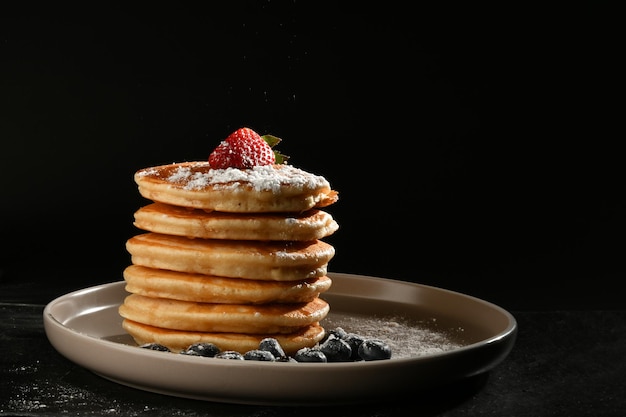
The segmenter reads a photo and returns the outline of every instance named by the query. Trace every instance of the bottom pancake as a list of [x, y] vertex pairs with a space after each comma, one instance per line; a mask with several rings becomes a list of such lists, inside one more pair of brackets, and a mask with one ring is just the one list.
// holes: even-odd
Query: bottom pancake
[[158, 343], [167, 347], [173, 352], [180, 352], [195, 343], [213, 343], [223, 351], [232, 350], [244, 353], [250, 350], [258, 349], [260, 342], [265, 338], [271, 337], [277, 340], [287, 355], [293, 355], [300, 349], [306, 347], [312, 347], [322, 340], [325, 334], [324, 328], [317, 323], [306, 326], [295, 332], [287, 334], [255, 334], [219, 333], [184, 331], [167, 329], [148, 325], [124, 319], [122, 323], [124, 330], [131, 335], [138, 345], [149, 343]]

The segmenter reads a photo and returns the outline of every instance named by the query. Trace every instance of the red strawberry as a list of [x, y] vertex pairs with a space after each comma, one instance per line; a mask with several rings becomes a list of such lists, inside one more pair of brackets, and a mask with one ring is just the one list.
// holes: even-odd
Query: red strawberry
[[250, 168], [261, 165], [270, 165], [276, 162], [275, 155], [268, 143], [252, 129], [243, 127], [232, 133], [216, 147], [209, 157], [209, 162], [212, 168], [216, 169], [237, 168]]

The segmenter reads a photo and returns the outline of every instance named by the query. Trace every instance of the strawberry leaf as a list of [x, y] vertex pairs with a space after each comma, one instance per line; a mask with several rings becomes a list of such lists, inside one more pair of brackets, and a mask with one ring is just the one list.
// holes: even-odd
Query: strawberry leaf
[[275, 160], [277, 161], [274, 163], [279, 164], [286, 164], [290, 156], [284, 155], [278, 151], [274, 150]]
[[273, 147], [282, 141], [282, 139], [272, 135], [268, 134], [261, 136], [261, 138], [271, 147]]

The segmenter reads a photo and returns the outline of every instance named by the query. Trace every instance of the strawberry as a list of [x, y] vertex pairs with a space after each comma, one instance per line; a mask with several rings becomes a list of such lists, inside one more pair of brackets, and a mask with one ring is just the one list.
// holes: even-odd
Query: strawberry
[[275, 154], [268, 143], [252, 129], [244, 127], [232, 133], [213, 150], [209, 157], [209, 162], [212, 168], [216, 169], [237, 168], [250, 168], [261, 165], [270, 165], [276, 162]]

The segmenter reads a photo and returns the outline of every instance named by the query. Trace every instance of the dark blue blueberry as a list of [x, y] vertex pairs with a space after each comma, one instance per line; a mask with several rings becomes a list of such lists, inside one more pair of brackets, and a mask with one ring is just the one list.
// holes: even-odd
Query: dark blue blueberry
[[341, 339], [345, 341], [350, 345], [351, 349], [351, 360], [356, 361], [361, 359], [358, 353], [358, 349], [365, 339], [365, 338], [357, 334], [349, 333]]
[[283, 356], [276, 358], [275, 362], [282, 362], [297, 363], [298, 361], [292, 357], [290, 356]]
[[328, 330], [325, 336], [322, 341], [322, 343], [329, 339], [332, 335], [340, 339], [345, 339], [345, 338], [348, 334], [344, 329], [340, 327], [335, 327], [337, 328]]
[[189, 346], [184, 350], [179, 353], [193, 356], [213, 357], [221, 351], [217, 346], [211, 343], [198, 342], [200, 343], [195, 343]]
[[278, 340], [274, 338], [269, 337], [262, 340], [259, 345], [259, 350], [268, 351], [276, 358], [282, 357], [286, 355]]
[[220, 359], [245, 360], [242, 354], [236, 351], [228, 350], [224, 351], [221, 351], [213, 357]]
[[139, 347], [146, 349], [165, 352], [170, 352], [170, 349], [163, 345], [158, 343], [146, 343], [142, 345]]
[[358, 354], [363, 360], [368, 361], [390, 359], [392, 355], [391, 347], [383, 341], [378, 339], [366, 339], [360, 346], [358, 350]]
[[328, 339], [319, 346], [320, 351], [322, 351], [326, 357], [328, 362], [341, 362], [350, 361], [352, 354], [352, 350], [349, 344], [345, 341], [332, 335]]
[[244, 360], [267, 361], [274, 362], [276, 359], [273, 354], [269, 351], [265, 350], [256, 349], [252, 350], [246, 352], [243, 356]]
[[327, 362], [327, 358], [323, 352], [317, 348], [304, 347], [297, 351], [295, 355], [294, 354], [294, 359], [298, 362], [316, 362], [318, 363]]

